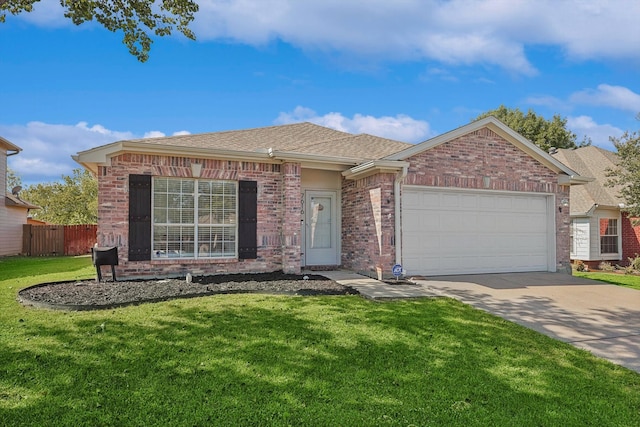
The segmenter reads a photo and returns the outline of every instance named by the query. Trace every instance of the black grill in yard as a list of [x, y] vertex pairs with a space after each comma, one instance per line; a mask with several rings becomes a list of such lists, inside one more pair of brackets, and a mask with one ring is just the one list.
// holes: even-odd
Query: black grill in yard
[[104, 265], [110, 265], [112, 273], [112, 278], [115, 283], [116, 280], [115, 265], [118, 265], [118, 252], [117, 247], [96, 247], [98, 246], [92, 248], [92, 256], [93, 264], [96, 268], [97, 278], [98, 282], [102, 281], [101, 266]]

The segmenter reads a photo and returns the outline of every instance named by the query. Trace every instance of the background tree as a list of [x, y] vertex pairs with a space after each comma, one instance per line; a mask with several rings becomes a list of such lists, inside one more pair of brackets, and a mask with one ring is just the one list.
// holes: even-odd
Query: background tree
[[616, 148], [619, 159], [618, 165], [615, 169], [608, 171], [609, 180], [608, 184], [612, 186], [618, 186], [619, 194], [623, 198], [625, 205], [625, 211], [629, 213], [629, 216], [635, 218], [634, 225], [640, 224], [640, 132], [627, 132], [626, 132], [619, 138], [610, 137], [610, 140]]
[[41, 209], [31, 211], [34, 218], [40, 220], [55, 224], [67, 225], [82, 224], [97, 224], [98, 188], [97, 181], [91, 173], [82, 169], [73, 169], [73, 176], [62, 175], [62, 182], [45, 183], [31, 185], [21, 192], [21, 198], [41, 207]]
[[[192, 0], [124, 0], [120, 1], [108, 0], [59, 0], [64, 10], [64, 16], [77, 25], [90, 21], [95, 20], [107, 29], [113, 32], [120, 30], [124, 32], [123, 42], [128, 48], [130, 53], [143, 63], [147, 60], [152, 42], [151, 35], [164, 36], [170, 35], [174, 29], [180, 32], [190, 39], [195, 40], [195, 35], [188, 27], [200, 7]], [[0, 0], [0, 22], [4, 22], [8, 13], [15, 15], [33, 11], [34, 4], [41, 0]]]
[[8, 166], [7, 165], [7, 169], [6, 186], [7, 192], [10, 192], [14, 187], [18, 186], [22, 186], [22, 182], [21, 179], [13, 169]]
[[525, 114], [517, 108], [513, 109], [501, 105], [499, 108], [483, 113], [474, 119], [474, 121], [490, 116], [494, 116], [547, 152], [551, 147], [560, 148], [574, 148], [581, 146], [590, 145], [591, 141], [586, 137], [578, 146], [576, 143], [576, 135], [566, 128], [567, 119], [555, 114], [550, 121], [538, 115], [531, 109]]

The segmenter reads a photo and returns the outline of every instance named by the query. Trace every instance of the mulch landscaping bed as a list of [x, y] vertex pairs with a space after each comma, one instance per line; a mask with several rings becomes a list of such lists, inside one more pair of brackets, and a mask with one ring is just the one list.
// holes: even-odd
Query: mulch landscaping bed
[[18, 294], [18, 299], [22, 304], [44, 308], [68, 310], [91, 310], [111, 308], [150, 302], [157, 302], [180, 298], [187, 298], [218, 294], [241, 293], [265, 293], [299, 295], [355, 295], [359, 293], [352, 288], [341, 285], [321, 275], [295, 275], [276, 272], [272, 273], [195, 276], [189, 284], [184, 278], [176, 279], [165, 279], [98, 282], [90, 280], [41, 284], [23, 289]]

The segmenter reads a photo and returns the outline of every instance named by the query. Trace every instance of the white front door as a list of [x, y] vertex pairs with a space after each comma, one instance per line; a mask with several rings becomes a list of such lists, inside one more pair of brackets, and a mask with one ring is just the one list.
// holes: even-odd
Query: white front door
[[308, 266], [321, 265], [338, 265], [338, 223], [337, 219], [336, 192], [328, 191], [317, 191], [307, 190], [305, 193], [305, 202], [304, 206], [305, 214], [305, 263]]

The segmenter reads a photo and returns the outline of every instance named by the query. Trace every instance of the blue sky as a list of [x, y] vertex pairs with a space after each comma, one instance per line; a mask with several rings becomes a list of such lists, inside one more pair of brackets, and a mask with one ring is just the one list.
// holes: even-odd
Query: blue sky
[[203, 0], [193, 28], [199, 40], [191, 41], [180, 36], [155, 39], [148, 62], [139, 63], [121, 42], [122, 36], [90, 23], [76, 27], [65, 18], [57, 0], [42, 0], [33, 13], [9, 17], [0, 28], [0, 135], [24, 149], [8, 161], [26, 184], [55, 181], [78, 166], [70, 157], [79, 151], [123, 139], [250, 128], [302, 121], [309, 121], [352, 133], [367, 133], [409, 142], [419, 142], [468, 123], [476, 116], [501, 104], [525, 111], [531, 109], [549, 119], [556, 113], [568, 119], [568, 127], [581, 138], [590, 137], [594, 144], [612, 150], [608, 137], [640, 129], [636, 116], [640, 111], [640, 3], [636, 0], [571, 1], [541, 0], [402, 0]]

